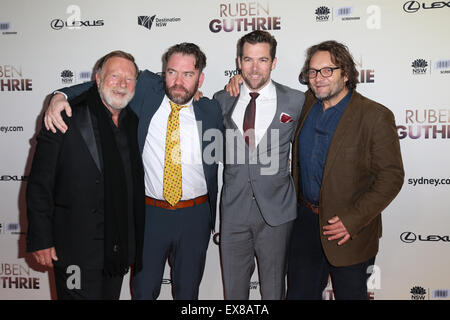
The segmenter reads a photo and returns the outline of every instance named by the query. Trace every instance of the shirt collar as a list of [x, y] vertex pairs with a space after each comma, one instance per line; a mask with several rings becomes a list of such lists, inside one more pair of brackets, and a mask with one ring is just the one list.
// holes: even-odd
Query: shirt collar
[[[183, 105], [183, 106], [187, 106], [187, 110], [188, 108], [189, 110], [193, 108], [193, 98], [191, 98], [191, 100], [184, 104]], [[170, 110], [171, 110], [170, 104], [169, 102], [170, 100], [166, 93], [166, 95], [164, 97], [164, 104], [167, 105]]]
[[[125, 108], [122, 108], [119, 114], [118, 121], [119, 124], [122, 123], [123, 120], [126, 116], [128, 111], [126, 106]], [[112, 116], [113, 116], [110, 110], [105, 106], [105, 110], [106, 110], [108, 116], [111, 120], [112, 122]]]
[[349, 90], [349, 92], [347, 94], [335, 107], [339, 112], [343, 113], [352, 95], [353, 90]]

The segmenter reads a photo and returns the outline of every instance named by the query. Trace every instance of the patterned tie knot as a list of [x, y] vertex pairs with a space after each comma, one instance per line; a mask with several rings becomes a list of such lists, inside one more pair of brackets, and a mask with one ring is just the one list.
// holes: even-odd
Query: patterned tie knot
[[250, 95], [252, 99], [256, 99], [259, 95], [259, 93], [257, 92], [251, 92]]
[[179, 105], [175, 103], [170, 100], [169, 101], [172, 111], [178, 112], [183, 108], [188, 106], [185, 105]]

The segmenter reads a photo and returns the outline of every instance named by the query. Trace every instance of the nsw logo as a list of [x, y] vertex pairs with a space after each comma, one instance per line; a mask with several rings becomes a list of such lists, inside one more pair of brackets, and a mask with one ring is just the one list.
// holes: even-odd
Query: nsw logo
[[411, 295], [411, 299], [414, 300], [425, 300], [426, 291], [423, 287], [419, 286], [414, 286], [410, 291]]
[[70, 70], [63, 70], [61, 73], [61, 79], [63, 84], [72, 84], [74, 80], [74, 73]]
[[412, 69], [412, 73], [415, 75], [423, 75], [427, 73], [428, 66], [428, 62], [425, 60], [420, 58], [413, 61], [411, 65]]
[[329, 8], [325, 6], [320, 6], [322, 7], [318, 7], [315, 11], [316, 17], [316, 22], [324, 22], [329, 21], [330, 14], [331, 12]]

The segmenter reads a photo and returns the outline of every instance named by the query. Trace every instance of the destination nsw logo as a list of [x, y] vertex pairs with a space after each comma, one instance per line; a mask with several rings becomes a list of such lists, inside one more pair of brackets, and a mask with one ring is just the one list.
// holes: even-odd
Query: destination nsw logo
[[399, 139], [403, 139], [407, 138], [414, 139], [450, 139], [450, 109], [425, 109], [421, 110], [417, 109], [409, 109], [409, 108], [405, 110], [405, 120], [403, 124], [397, 126], [397, 130]]
[[272, 14], [268, 3], [253, 2], [245, 3], [238, 2], [240, 3], [223, 3], [219, 5], [219, 17], [210, 21], [209, 26], [210, 31], [214, 33], [218, 33], [222, 31], [226, 32], [230, 32], [234, 31], [239, 32], [249, 32], [257, 30], [281, 30], [281, 17], [277, 16], [272, 16]]
[[168, 17], [160, 18], [159, 18], [155, 15], [152, 16], [138, 16], [138, 25], [139, 25], [151, 31], [152, 27], [162, 28], [160, 27], [167, 27], [169, 24], [174, 23], [181, 22], [181, 18], [177, 17], [173, 17], [167, 18]]

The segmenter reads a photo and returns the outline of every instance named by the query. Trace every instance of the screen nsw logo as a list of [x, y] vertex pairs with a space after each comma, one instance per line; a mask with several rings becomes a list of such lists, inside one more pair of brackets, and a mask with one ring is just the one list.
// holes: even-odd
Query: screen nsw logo
[[412, 75], [418, 77], [427, 75], [437, 77], [450, 75], [450, 59], [447, 59], [440, 57], [435, 60], [428, 60], [421, 58], [414, 59], [411, 63], [411, 71]]
[[348, 6], [344, 7], [341, 7], [336, 10], [336, 16], [342, 20], [343, 21], [350, 21], [355, 20], [359, 20], [362, 18], [359, 16], [355, 16], [354, 11], [354, 7]]
[[69, 69], [65, 69], [60, 73], [61, 83], [64, 85], [68, 85], [87, 82], [91, 80], [92, 78], [92, 72], [90, 71], [85, 71], [77, 72]]
[[434, 67], [435, 73], [437, 70], [437, 73], [449, 75], [450, 73], [450, 59], [441, 59], [443, 60], [439, 60], [434, 63]]
[[9, 22], [4, 22], [0, 21], [0, 31], [2, 35], [17, 35], [17, 32], [11, 29], [11, 23]]
[[411, 295], [411, 299], [414, 300], [425, 300], [425, 299], [427, 292], [423, 287], [419, 286], [414, 286], [410, 291]]
[[370, 30], [374, 30], [381, 29], [382, 21], [381, 7], [377, 5], [372, 4], [364, 8], [362, 5], [354, 6], [344, 6], [335, 8], [323, 5], [315, 8], [314, 13], [315, 21], [318, 23], [336, 23], [338, 22], [343, 23], [362, 23], [362, 26], [365, 21], [365, 27]]
[[20, 228], [20, 224], [17, 222], [12, 222], [7, 223], [3, 222], [0, 222], [0, 234], [9, 235], [21, 235], [25, 234], [25, 232], [21, 232]]
[[219, 6], [219, 12], [218, 16], [211, 20], [209, 24], [209, 30], [214, 33], [227, 32], [249, 32], [257, 30], [264, 30], [268, 31], [281, 29], [281, 17], [273, 14], [268, 3], [260, 2], [250, 2], [248, 3], [242, 2], [236, 3], [221, 3]]

